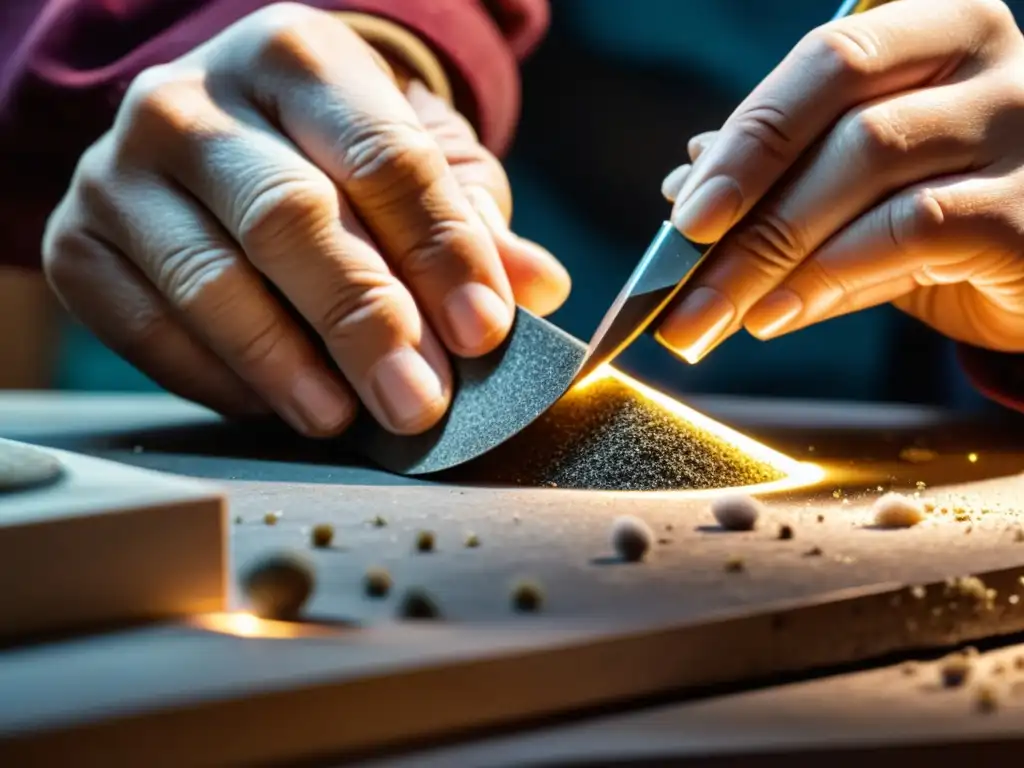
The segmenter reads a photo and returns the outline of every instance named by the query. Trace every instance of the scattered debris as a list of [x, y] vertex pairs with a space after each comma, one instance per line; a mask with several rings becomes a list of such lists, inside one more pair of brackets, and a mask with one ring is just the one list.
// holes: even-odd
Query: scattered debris
[[915, 464], [926, 463], [934, 460], [938, 457], [938, 453], [930, 449], [911, 446], [902, 449], [899, 453], [899, 459], [902, 461]]
[[654, 534], [648, 525], [642, 520], [633, 516], [620, 516], [613, 523], [611, 533], [611, 542], [614, 550], [624, 561], [635, 562], [642, 560], [649, 549], [654, 538]]
[[433, 552], [435, 548], [435, 537], [433, 532], [425, 530], [418, 532], [415, 545], [418, 552], [424, 553]]
[[743, 572], [745, 569], [745, 563], [742, 557], [736, 555], [732, 555], [726, 560], [725, 569], [728, 572], [734, 573]]
[[544, 594], [543, 590], [539, 584], [531, 581], [521, 581], [514, 585], [512, 592], [512, 603], [515, 610], [522, 612], [535, 612], [540, 610], [543, 602]]
[[256, 561], [245, 571], [241, 579], [243, 591], [254, 613], [260, 617], [281, 620], [293, 619], [297, 616], [312, 592], [315, 584], [315, 573], [312, 563], [297, 553], [283, 552], [270, 555]]
[[739, 531], [749, 531], [754, 529], [763, 509], [763, 505], [755, 499], [747, 495], [739, 494], [729, 494], [717, 498], [712, 502], [711, 510], [718, 523], [726, 530]]
[[319, 548], [325, 548], [330, 547], [333, 541], [335, 533], [334, 526], [328, 523], [322, 523], [313, 527], [311, 534], [311, 541], [314, 547]]
[[480, 541], [479, 537], [475, 534], [471, 533], [466, 538], [465, 543], [465, 547], [470, 548], [476, 548], [480, 546]]
[[998, 695], [994, 687], [984, 683], [977, 686], [974, 692], [974, 701], [976, 709], [982, 713], [990, 713], [996, 710], [999, 705]]
[[792, 526], [788, 524], [783, 524], [779, 526], [778, 537], [781, 540], [788, 540], [794, 538], [794, 530]]
[[888, 493], [876, 500], [872, 507], [875, 525], [882, 528], [892, 529], [913, 527], [925, 519], [925, 513], [920, 503], [915, 499], [896, 493]]
[[392, 578], [390, 574], [386, 569], [376, 567], [368, 570], [364, 577], [364, 589], [366, 594], [371, 597], [377, 598], [386, 596], [390, 592], [392, 585]]
[[987, 611], [993, 608], [998, 591], [986, 587], [985, 583], [979, 577], [969, 576], [964, 577], [948, 579], [946, 583], [945, 594], [949, 596], [967, 599], [976, 612]]
[[388, 524], [386, 519], [380, 515], [376, 515], [371, 521], [371, 526], [379, 528], [386, 527]]
[[973, 667], [971, 659], [963, 653], [956, 653], [945, 658], [940, 665], [940, 674], [943, 687], [951, 688], [959, 687], [965, 683], [972, 673]]
[[282, 512], [277, 511], [266, 512], [263, 519], [265, 524], [269, 526], [276, 525], [282, 516]]
[[419, 620], [439, 618], [441, 614], [436, 602], [423, 590], [415, 588], [407, 591], [400, 606], [400, 613], [403, 618]]
[[806, 557], [815, 557], [823, 555], [823, 550], [818, 546], [814, 546], [802, 554]]

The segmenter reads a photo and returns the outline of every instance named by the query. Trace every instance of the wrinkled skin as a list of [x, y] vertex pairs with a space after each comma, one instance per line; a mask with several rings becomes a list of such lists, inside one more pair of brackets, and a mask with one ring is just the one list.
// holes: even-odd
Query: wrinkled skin
[[693, 241], [717, 243], [702, 274], [685, 291], [685, 299], [659, 329], [660, 340], [694, 363], [742, 327], [760, 339], [769, 339], [844, 314], [889, 302], [953, 339], [999, 352], [1024, 353], [1024, 40], [1008, 8], [997, 0], [898, 0], [870, 11], [827, 24], [811, 32], [740, 105], [719, 131], [699, 136], [690, 143], [691, 165], [680, 166], [666, 178], [662, 191], [674, 202], [673, 223]]
[[496, 348], [510, 328], [516, 302], [542, 315], [556, 309], [569, 292], [569, 277], [549, 253], [510, 232], [511, 195], [501, 164], [481, 146], [467, 121], [418, 83], [392, 67], [339, 18], [301, 5], [279, 4], [256, 12], [180, 59], [146, 71], [132, 84], [110, 130], [82, 156], [70, 187], [48, 223], [43, 247], [45, 272], [62, 302], [103, 341], [169, 390], [233, 416], [273, 411], [310, 437], [338, 434], [351, 422], [360, 402], [389, 430], [403, 434], [421, 432], [442, 418], [453, 390], [449, 355], [475, 357]]

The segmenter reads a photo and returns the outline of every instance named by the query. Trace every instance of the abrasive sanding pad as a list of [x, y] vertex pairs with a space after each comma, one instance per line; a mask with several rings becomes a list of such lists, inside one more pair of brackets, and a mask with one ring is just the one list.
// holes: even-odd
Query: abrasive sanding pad
[[477, 359], [453, 359], [456, 387], [450, 408], [444, 420], [428, 432], [414, 436], [397, 436], [384, 429], [364, 410], [348, 436], [353, 449], [391, 472], [407, 475], [422, 475], [456, 467], [484, 454], [518, 433], [534, 421], [565, 394], [586, 360], [587, 348], [585, 344], [552, 324], [520, 308], [506, 342], [489, 354]]

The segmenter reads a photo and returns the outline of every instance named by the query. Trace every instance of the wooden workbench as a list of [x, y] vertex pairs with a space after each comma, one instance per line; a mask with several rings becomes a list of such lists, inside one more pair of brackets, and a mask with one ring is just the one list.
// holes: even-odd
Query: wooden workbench
[[[308, 549], [309, 527], [324, 521], [336, 526], [338, 546], [313, 553], [320, 585], [309, 610], [319, 624], [288, 637], [254, 637], [215, 620], [138, 628], [0, 652], [0, 690], [31, 691], [0, 709], [0, 737], [37, 729], [55, 734], [46, 743], [141, 748], [154, 738], [180, 734], [150, 765], [360, 754], [461, 735], [459, 741], [495, 725], [522, 729], [494, 740], [405, 755], [411, 764], [518, 765], [553, 753], [568, 759], [610, 756], [710, 758], [734, 751], [764, 756], [780, 749], [868, 746], [881, 731], [889, 744], [1008, 739], [1024, 725], [1024, 708], [1009, 704], [993, 717], [972, 714], [969, 692], [937, 693], [926, 672], [916, 685], [884, 669], [666, 707], [665, 699], [692, 696], [718, 685], [748, 686], [781, 673], [799, 674], [1024, 630], [1024, 545], [1015, 533], [1024, 519], [1024, 441], [1019, 422], [963, 423], [937, 411], [917, 408], [706, 400], [692, 404], [795, 457], [827, 465], [830, 479], [815, 489], [769, 500], [769, 519], [752, 533], [719, 533], [702, 498], [660, 494], [596, 494], [555, 489], [485, 489], [415, 482], [346, 463], [332, 447], [222, 426], [209, 413], [169, 398], [11, 395], [0, 398], [0, 435], [212, 480], [230, 494], [235, 567], [273, 548]], [[868, 507], [882, 486], [914, 490], [919, 481], [947, 512], [910, 531], [873, 530]], [[642, 516], [662, 539], [644, 564], [627, 566], [611, 559], [606, 533], [613, 518], [626, 513]], [[445, 622], [412, 626], [392, 620], [398, 598], [409, 585], [428, 588], [443, 608]], [[997, 593], [991, 611], [951, 606], [944, 578], [979, 573]], [[509, 609], [508, 585], [519, 576], [538, 580], [545, 588], [545, 611], [526, 617]], [[593, 707], [626, 707], [657, 699], [661, 706], [543, 730], [526, 726], [541, 715], [577, 716]], [[359, 590], [363, 573], [370, 565], [386, 565], [396, 580], [396, 595], [385, 601], [368, 600]], [[923, 465], [899, 461], [900, 450], [916, 443], [941, 454]], [[436, 532], [438, 552], [414, 555], [412, 539], [422, 528]], [[743, 556], [745, 572], [726, 575], [723, 565], [731, 555]], [[792, 541], [775, 538], [783, 521], [797, 531]], [[284, 513], [275, 527], [261, 523], [268, 510]], [[480, 549], [462, 547], [469, 531], [480, 536]], [[367, 524], [378, 513], [389, 521], [382, 529]], [[57, 693], [46, 682], [74, 681]], [[913, 585], [931, 585], [919, 600]]]

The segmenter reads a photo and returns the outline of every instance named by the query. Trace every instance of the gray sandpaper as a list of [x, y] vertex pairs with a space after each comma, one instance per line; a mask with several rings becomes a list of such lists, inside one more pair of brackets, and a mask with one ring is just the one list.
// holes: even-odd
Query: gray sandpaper
[[586, 359], [587, 345], [544, 320], [519, 307], [510, 335], [498, 349], [481, 358], [453, 360], [456, 387], [451, 405], [444, 420], [428, 432], [413, 436], [397, 436], [384, 429], [364, 410], [347, 436], [353, 450], [392, 472], [407, 475], [434, 473], [461, 465], [489, 451], [518, 433], [539, 417], [567, 391]]

